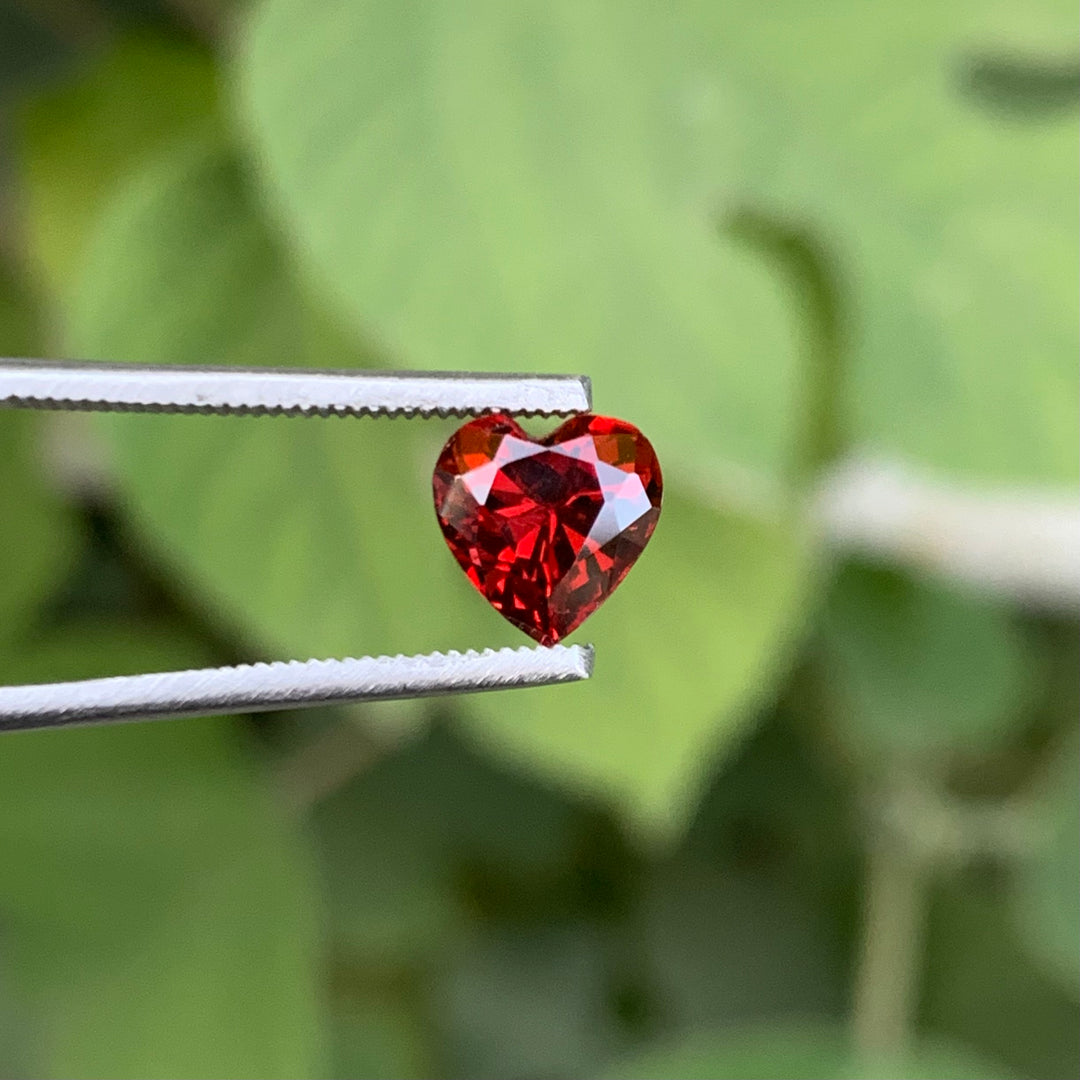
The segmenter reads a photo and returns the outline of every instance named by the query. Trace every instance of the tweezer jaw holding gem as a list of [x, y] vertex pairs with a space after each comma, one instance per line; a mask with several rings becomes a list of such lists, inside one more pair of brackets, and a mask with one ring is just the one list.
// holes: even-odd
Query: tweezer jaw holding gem
[[[278, 369], [171, 367], [0, 358], [0, 407], [100, 411], [167, 412], [232, 415], [465, 417], [500, 411], [522, 415], [568, 416], [591, 409], [591, 382], [584, 376]], [[0, 732], [85, 723], [258, 711], [550, 685], [590, 678], [593, 664], [592, 647], [575, 645], [333, 660], [294, 661], [119, 677], [43, 685], [0, 687]]]

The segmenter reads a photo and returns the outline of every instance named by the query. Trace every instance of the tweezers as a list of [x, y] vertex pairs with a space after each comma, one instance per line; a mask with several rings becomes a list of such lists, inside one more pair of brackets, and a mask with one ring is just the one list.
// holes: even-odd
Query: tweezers
[[[591, 409], [591, 385], [585, 376], [192, 367], [0, 359], [0, 407], [43, 409], [195, 414], [372, 417], [464, 417], [498, 411], [526, 415], [563, 416]], [[275, 662], [24, 686], [0, 686], [0, 732], [88, 723], [265, 711], [551, 685], [590, 678], [593, 662], [592, 646], [558, 646], [423, 654]]]

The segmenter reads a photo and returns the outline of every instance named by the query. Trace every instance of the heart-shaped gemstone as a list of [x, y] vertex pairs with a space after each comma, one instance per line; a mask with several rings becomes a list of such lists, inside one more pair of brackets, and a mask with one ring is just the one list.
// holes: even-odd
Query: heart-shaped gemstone
[[446, 541], [472, 583], [504, 617], [543, 645], [552, 645], [578, 627], [619, 585], [649, 540], [660, 514], [662, 483], [660, 468], [651, 445], [634, 425], [616, 419], [592, 415], [574, 416], [542, 440], [532, 440], [511, 417], [499, 413], [468, 422], [451, 437], [438, 458], [433, 479], [436, 513]]

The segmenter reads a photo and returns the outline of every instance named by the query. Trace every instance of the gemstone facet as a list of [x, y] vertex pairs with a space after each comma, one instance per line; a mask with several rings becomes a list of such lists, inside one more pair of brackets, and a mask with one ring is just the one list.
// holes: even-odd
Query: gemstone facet
[[436, 513], [447, 544], [473, 584], [504, 617], [543, 645], [552, 645], [578, 627], [621, 582], [649, 540], [660, 514], [662, 475], [652, 446], [632, 424], [591, 414], [573, 417], [540, 441], [531, 439], [511, 417], [498, 413], [466, 423], [446, 442], [432, 476]]

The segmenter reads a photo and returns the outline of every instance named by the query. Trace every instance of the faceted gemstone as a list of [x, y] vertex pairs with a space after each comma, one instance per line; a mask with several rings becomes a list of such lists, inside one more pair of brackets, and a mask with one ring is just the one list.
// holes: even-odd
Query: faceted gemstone
[[552, 645], [578, 627], [621, 582], [649, 540], [660, 514], [662, 483], [660, 469], [651, 445], [633, 425], [616, 419], [591, 415], [575, 416], [542, 440], [532, 440], [510, 416], [498, 414], [468, 422], [451, 437], [438, 458], [433, 479], [436, 513], [446, 541], [472, 583], [503, 616], [543, 645]]

